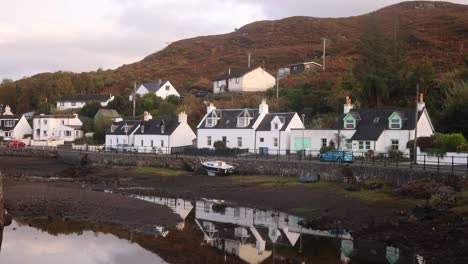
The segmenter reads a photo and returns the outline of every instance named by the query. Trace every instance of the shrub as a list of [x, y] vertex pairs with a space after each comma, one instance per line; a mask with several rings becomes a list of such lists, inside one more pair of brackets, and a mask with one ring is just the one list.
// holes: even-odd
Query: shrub
[[401, 195], [415, 198], [426, 199], [430, 199], [434, 193], [435, 194], [438, 191], [440, 187], [447, 187], [443, 184], [435, 181], [415, 181], [402, 185], [397, 192]]
[[444, 154], [447, 152], [456, 152], [459, 147], [467, 143], [466, 139], [464, 137], [461, 133], [453, 133], [451, 134], [438, 134], [434, 136], [434, 147], [444, 152]]
[[429, 201], [429, 205], [434, 209], [440, 211], [445, 211], [449, 209], [455, 205], [455, 194], [454, 190], [450, 187], [446, 186], [442, 186], [437, 189], [437, 190], [431, 197]]
[[393, 159], [398, 160], [396, 159], [402, 160], [404, 154], [400, 151], [399, 150], [392, 147], [388, 147], [387, 150], [387, 154], [389, 159]]
[[213, 143], [213, 145], [216, 151], [217, 150], [222, 150], [226, 149], [226, 144], [222, 141], [217, 141]]
[[329, 151], [335, 150], [335, 147], [330, 145], [331, 146], [325, 146], [321, 147], [320, 152], [321, 154]]

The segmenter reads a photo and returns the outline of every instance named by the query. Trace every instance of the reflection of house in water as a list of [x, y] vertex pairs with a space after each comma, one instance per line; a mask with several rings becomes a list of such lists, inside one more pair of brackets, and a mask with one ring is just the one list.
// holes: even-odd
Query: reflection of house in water
[[195, 205], [195, 216], [197, 224], [204, 234], [204, 241], [225, 251], [236, 255], [245, 261], [252, 263], [259, 263], [271, 256], [272, 251], [266, 249], [266, 243], [270, 243], [294, 247], [300, 239], [301, 234], [330, 237], [338, 237], [352, 239], [348, 233], [337, 235], [331, 232], [314, 230], [302, 228], [298, 223], [302, 218], [284, 213], [273, 211], [266, 211], [242, 207], [226, 207], [219, 210], [212, 210], [215, 203], [208, 201], [197, 201]]
[[[169, 207], [172, 211], [178, 215], [184, 220], [185, 220], [192, 210], [193, 206], [191, 202], [178, 198], [157, 197], [141, 196], [134, 196], [135, 198], [162, 205]], [[177, 229], [181, 230], [183, 229], [185, 225], [185, 221], [183, 221], [177, 225]]]

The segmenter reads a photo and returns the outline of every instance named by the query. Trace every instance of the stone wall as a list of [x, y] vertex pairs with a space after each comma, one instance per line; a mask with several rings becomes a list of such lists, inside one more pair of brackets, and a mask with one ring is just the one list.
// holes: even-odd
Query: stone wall
[[[388, 167], [357, 164], [347, 165], [341, 165], [337, 163], [312, 162], [308, 161], [298, 162], [300, 161], [249, 159], [242, 159], [231, 162], [238, 164], [238, 173], [248, 175], [270, 175], [286, 177], [294, 177], [320, 174], [322, 180], [331, 181], [342, 182], [344, 178], [344, 168], [348, 167], [353, 175], [365, 180], [366, 179], [382, 178], [397, 186], [414, 180], [446, 176], [435, 171], [426, 171], [419, 169]], [[89, 153], [71, 152], [66, 152], [58, 151], [58, 159], [69, 164], [79, 165], [90, 164], [130, 166], [146, 166], [161, 167], [177, 169], [185, 169], [198, 170], [200, 163], [199, 157], [186, 156], [177, 158], [173, 156], [140, 154]]]
[[3, 146], [1, 147], [0, 148], [0, 156], [7, 156], [28, 157], [33, 157], [52, 158], [56, 158], [58, 152], [54, 149], [44, 148], [33, 148], [29, 147], [23, 148], [8, 148]]

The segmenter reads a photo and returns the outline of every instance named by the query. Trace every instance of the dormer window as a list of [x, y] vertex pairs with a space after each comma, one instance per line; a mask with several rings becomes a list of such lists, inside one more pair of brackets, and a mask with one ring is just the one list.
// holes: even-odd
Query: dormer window
[[237, 118], [237, 127], [247, 127], [250, 123], [251, 116], [250, 115], [246, 108]]
[[217, 119], [213, 117], [210, 117], [206, 119], [206, 126], [209, 127], [214, 127], [216, 125], [216, 121]]
[[279, 124], [278, 123], [274, 123], [274, 129], [277, 130], [279, 129]]
[[402, 127], [402, 120], [400, 116], [395, 112], [390, 116], [388, 120], [389, 120], [389, 128], [392, 129], [401, 129]]
[[391, 119], [390, 122], [390, 128], [393, 129], [401, 129], [401, 120], [396, 118], [395, 119]]
[[351, 114], [348, 114], [344, 117], [343, 121], [344, 121], [343, 125], [344, 129], [356, 129], [356, 120]]
[[355, 129], [355, 120], [353, 119], [346, 119], [344, 123], [345, 130], [346, 129]]

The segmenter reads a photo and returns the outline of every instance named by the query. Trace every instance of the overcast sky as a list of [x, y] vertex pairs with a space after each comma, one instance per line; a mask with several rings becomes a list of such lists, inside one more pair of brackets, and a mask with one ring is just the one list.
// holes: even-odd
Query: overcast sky
[[[0, 0], [1, 17], [0, 22], [0, 78], [11, 78], [16, 79], [42, 72], [63, 70], [79, 72], [95, 70], [99, 68], [110, 69], [140, 60], [146, 56], [163, 48], [169, 43], [181, 39], [194, 36], [227, 33], [246, 24], [257, 20], [276, 19], [299, 15], [322, 17], [336, 17], [360, 15], [400, 1], [396, 0], [252, 0], [64, 0]], [[468, 4], [468, 0], [455, 0], [451, 2]]]

